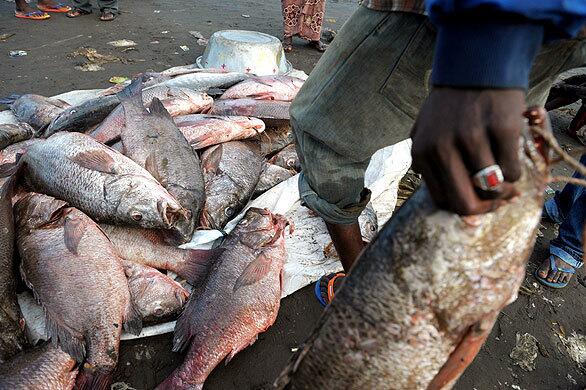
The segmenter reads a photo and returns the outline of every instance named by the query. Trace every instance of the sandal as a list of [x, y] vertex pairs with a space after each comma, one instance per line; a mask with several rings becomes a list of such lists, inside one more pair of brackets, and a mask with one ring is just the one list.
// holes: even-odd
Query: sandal
[[45, 12], [43, 12], [39, 10], [39, 11], [24, 12], [20, 11], [15, 11], [15, 17], [18, 18], [24, 19], [39, 20], [45, 20], [50, 18], [50, 15]]
[[67, 17], [72, 18], [76, 18], [80, 16], [87, 15], [91, 14], [92, 12], [77, 8], [73, 8], [73, 9], [67, 12], [66, 15]]
[[[576, 268], [580, 268], [582, 265], [582, 263], [572, 259], [572, 261], [562, 260], [573, 268], [557, 268], [555, 261], [555, 256], [551, 254], [549, 258], [550, 264], [550, 272], [556, 273], [559, 272], [567, 273], [573, 275], [576, 273]], [[567, 282], [551, 282], [546, 279], [548, 278], [543, 278], [539, 275], [539, 271], [540, 267], [538, 267], [534, 273], [535, 278], [541, 283], [546, 286], [557, 289], [566, 287], [569, 283], [570, 278]]]
[[100, 18], [101, 21], [112, 21], [116, 18], [116, 14], [110, 11], [102, 11]]
[[322, 306], [325, 307], [334, 299], [335, 294], [334, 287], [336, 280], [346, 277], [345, 273], [340, 272], [340, 273], [324, 275], [315, 283], [314, 293], [317, 299]]
[[37, 8], [42, 11], [46, 12], [59, 13], [66, 13], [72, 10], [72, 8], [62, 3], [58, 3], [53, 6], [50, 6], [41, 4], [37, 4]]

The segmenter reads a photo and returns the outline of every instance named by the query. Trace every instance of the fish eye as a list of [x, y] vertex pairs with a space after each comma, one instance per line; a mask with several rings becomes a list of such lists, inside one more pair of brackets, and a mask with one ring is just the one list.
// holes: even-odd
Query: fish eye
[[374, 232], [375, 230], [376, 232], [376, 227], [374, 225], [370, 225], [370, 230]]
[[157, 316], [162, 316], [160, 315], [164, 314], [164, 312], [163, 308], [159, 307], [158, 307], [154, 310], [154, 314]]
[[234, 213], [234, 209], [232, 207], [228, 207], [224, 210], [224, 214], [228, 217], [231, 217]]
[[134, 212], [131, 212], [131, 218], [136, 221], [141, 221], [143, 217], [141, 213], [136, 211], [132, 211]]
[[287, 166], [289, 167], [293, 167], [295, 165], [295, 161], [294, 159], [291, 159], [287, 160]]

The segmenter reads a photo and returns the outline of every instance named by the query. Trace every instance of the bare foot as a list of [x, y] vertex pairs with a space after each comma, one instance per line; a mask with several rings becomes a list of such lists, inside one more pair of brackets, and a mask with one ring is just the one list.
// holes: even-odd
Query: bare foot
[[550, 257], [544, 260], [540, 267], [538, 271], [538, 276], [546, 280], [551, 283], [567, 284], [570, 280], [573, 274], [573, 273], [566, 271], [572, 269], [573, 271], [573, 267], [567, 263], [556, 256], [551, 255], [554, 257], [555, 271], [551, 269], [550, 262], [551, 264]]
[[24, 0], [17, 0], [15, 1], [15, 5], [16, 11], [18, 11], [24, 13], [28, 13], [32, 12], [37, 11], [37, 10], [33, 8]]

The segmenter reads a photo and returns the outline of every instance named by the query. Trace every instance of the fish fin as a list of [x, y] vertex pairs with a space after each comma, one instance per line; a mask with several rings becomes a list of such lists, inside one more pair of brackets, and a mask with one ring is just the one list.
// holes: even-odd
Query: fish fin
[[227, 365], [234, 357], [237, 354], [246, 348], [252, 345], [256, 342], [258, 338], [258, 334], [256, 334], [253, 338], [232, 349], [230, 353], [228, 355], [225, 360], [225, 365]]
[[124, 316], [124, 327], [125, 331], [135, 335], [139, 335], [142, 330], [142, 317], [140, 313], [136, 307], [132, 302], [132, 300], [130, 300], [127, 307], [126, 312]]
[[202, 279], [206, 277], [210, 268], [215, 262], [218, 257], [224, 252], [224, 248], [213, 248], [215, 249], [203, 250], [191, 249], [186, 251], [188, 252], [185, 261], [179, 264], [174, 271], [180, 276], [185, 279], [193, 285], [199, 283]]
[[[185, 350], [190, 344], [193, 336], [191, 329], [191, 315], [188, 314], [189, 308], [189, 302], [186, 308], [176, 321], [173, 338], [173, 343], [172, 352], [181, 352]], [[191, 300], [192, 298], [188, 298]]]
[[19, 94], [11, 94], [5, 97], [1, 98], [0, 99], [0, 104], [6, 105], [10, 105], [12, 104], [23, 95]]
[[150, 107], [150, 113], [158, 116], [165, 119], [173, 120], [172, 117], [161, 101], [161, 100], [156, 97], [152, 100]]
[[271, 259], [263, 253], [262, 253], [246, 267], [242, 274], [237, 279], [233, 288], [234, 292], [243, 287], [251, 285], [263, 279], [270, 271]]
[[103, 371], [94, 369], [89, 363], [84, 364], [82, 369], [77, 376], [75, 390], [109, 390], [113, 379], [113, 373], [109, 371]]
[[163, 180], [158, 168], [156, 156], [156, 152], [152, 151], [147, 157], [145, 161], [145, 168], [161, 185], [165, 186], [166, 184], [163, 183]]
[[20, 161], [23, 155], [22, 153], [17, 153], [15, 157], [16, 162], [12, 163], [7, 163], [0, 165], [0, 178], [5, 178], [11, 176], [17, 176], [17, 175], [20, 171], [22, 167], [22, 162]]
[[103, 150], [96, 149], [96, 150], [81, 152], [73, 156], [69, 157], [70, 160], [87, 169], [101, 172], [111, 174], [116, 174], [115, 166], [115, 162], [112, 156]]
[[120, 100], [122, 102], [127, 100], [135, 102], [141, 106], [143, 106], [142, 94], [143, 82], [142, 77], [137, 77], [127, 86], [121, 91], [115, 94]]
[[87, 227], [84, 221], [78, 218], [73, 218], [66, 215], [64, 223], [64, 239], [65, 245], [69, 251], [73, 254], [78, 255], [78, 248], [82, 238], [85, 232]]
[[222, 144], [218, 144], [213, 150], [212, 149], [206, 157], [205, 161], [206, 162], [202, 161], [202, 168], [204, 172], [211, 173], [218, 173], [219, 167], [223, 152], [223, 148]]

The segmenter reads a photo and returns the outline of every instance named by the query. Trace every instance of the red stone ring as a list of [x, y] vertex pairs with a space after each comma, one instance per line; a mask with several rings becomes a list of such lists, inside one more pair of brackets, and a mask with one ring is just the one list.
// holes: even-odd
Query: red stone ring
[[490, 192], [498, 190], [500, 186], [504, 181], [504, 177], [501, 169], [499, 165], [492, 165], [482, 169], [473, 175], [472, 179], [475, 186], [482, 190]]

